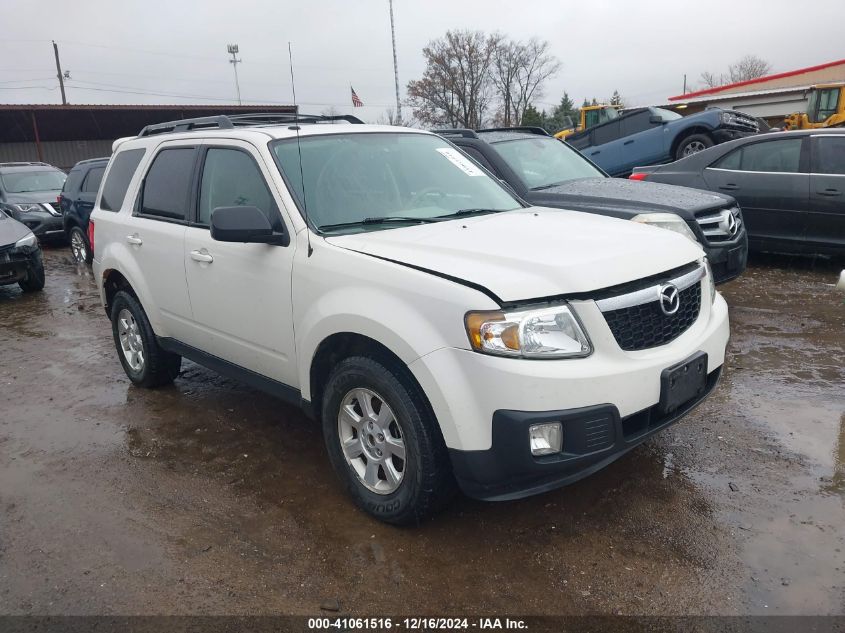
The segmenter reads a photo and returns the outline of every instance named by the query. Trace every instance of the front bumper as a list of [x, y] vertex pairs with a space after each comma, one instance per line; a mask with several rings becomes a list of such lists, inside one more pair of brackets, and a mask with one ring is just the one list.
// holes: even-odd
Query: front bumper
[[62, 216], [55, 216], [50, 213], [38, 211], [39, 212], [26, 212], [14, 214], [15, 219], [23, 223], [41, 240], [47, 240], [64, 238], [65, 234]]
[[718, 144], [737, 139], [755, 135], [757, 132], [727, 128], [717, 128], [711, 132], [715, 142]]
[[[470, 497], [492, 501], [516, 499], [544, 492], [573, 483], [605, 467], [656, 433], [681, 419], [710, 394], [717, 384], [721, 371], [721, 366], [708, 374], [705, 392], [666, 416], [661, 413], [656, 405], [622, 418], [617, 408], [609, 404], [567, 410], [536, 412], [501, 410], [494, 412], [492, 423], [493, 442], [491, 449], [476, 451], [449, 450], [454, 473], [463, 492]], [[563, 426], [563, 452], [538, 458], [532, 455], [527, 441], [530, 425], [545, 422], [561, 422]]]
[[42, 255], [40, 248], [32, 248], [28, 249], [18, 248], [5, 248], [0, 250], [0, 285], [7, 285], [16, 283], [27, 278], [28, 274], [36, 268], [41, 262]]
[[722, 243], [708, 244], [703, 246], [711, 266], [714, 280], [717, 285], [731, 280], [743, 273], [747, 265], [748, 249], [748, 240], [746, 230], [742, 225], [739, 235], [733, 241]]

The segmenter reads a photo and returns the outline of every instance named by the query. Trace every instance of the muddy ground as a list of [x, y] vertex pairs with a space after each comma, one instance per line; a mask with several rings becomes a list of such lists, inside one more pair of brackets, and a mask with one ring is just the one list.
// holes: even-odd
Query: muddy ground
[[74, 265], [65, 247], [46, 250], [47, 286], [43, 293], [24, 295], [15, 287], [0, 288], [0, 614], [313, 614], [337, 600], [342, 613], [361, 615], [410, 614], [821, 614], [845, 614], [845, 305], [831, 285], [842, 265], [787, 257], [755, 257], [744, 277], [721, 288], [731, 306], [732, 338], [726, 372], [716, 393], [689, 417], [590, 478], [568, 488], [518, 502], [490, 504], [458, 498], [445, 513], [418, 528], [396, 529], [367, 518], [344, 497], [328, 464], [319, 430], [295, 409], [187, 361], [174, 386], [152, 392], [131, 387], [120, 366], [88, 268]]

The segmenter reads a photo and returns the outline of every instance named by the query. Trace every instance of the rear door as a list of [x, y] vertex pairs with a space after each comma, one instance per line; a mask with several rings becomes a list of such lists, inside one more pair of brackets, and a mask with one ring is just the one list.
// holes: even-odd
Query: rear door
[[143, 286], [142, 302], [157, 335], [182, 339], [190, 330], [191, 312], [187, 289], [183, 256], [185, 232], [188, 219], [190, 194], [193, 184], [198, 145], [175, 141], [160, 145], [147, 167], [131, 214], [120, 228], [122, 233], [114, 238], [123, 242], [127, 255], [134, 261], [126, 270], [139, 277], [136, 283]]
[[650, 165], [661, 161], [664, 156], [664, 140], [663, 125], [651, 124], [651, 113], [648, 109], [625, 116], [620, 119], [621, 131], [621, 148], [623, 159], [623, 168], [625, 172], [631, 172], [634, 167]]
[[808, 172], [809, 156], [804, 135], [790, 138], [779, 138], [745, 144], [721, 158], [704, 170], [704, 178], [711, 189], [733, 196], [740, 204], [750, 240], [759, 248], [784, 248], [788, 250], [802, 250], [805, 240], [807, 211], [809, 204], [810, 177]]
[[268, 168], [256, 148], [245, 142], [234, 140], [221, 140], [202, 148], [193, 223], [187, 228], [183, 256], [194, 322], [190, 335], [184, 342], [232, 363], [291, 386], [298, 386], [296, 366], [291, 299], [291, 276], [295, 244], [293, 240], [288, 246], [221, 242], [212, 239], [209, 228], [212, 211], [217, 207], [254, 206], [264, 212], [277, 232], [286, 231]]
[[619, 119], [597, 126], [590, 132], [591, 146], [582, 150], [583, 154], [612, 175], [617, 175], [625, 173], [625, 160], [623, 148], [620, 138], [621, 128]]
[[819, 250], [831, 249], [840, 252], [845, 252], [845, 134], [816, 135], [811, 137], [810, 209], [807, 218], [806, 238], [809, 245]]

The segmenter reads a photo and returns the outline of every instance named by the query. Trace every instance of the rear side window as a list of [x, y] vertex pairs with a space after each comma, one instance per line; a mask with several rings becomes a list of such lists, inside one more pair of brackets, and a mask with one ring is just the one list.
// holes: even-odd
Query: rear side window
[[119, 211], [123, 204], [129, 184], [146, 150], [141, 148], [122, 151], [117, 154], [113, 160], [107, 177], [104, 184], [100, 204], [101, 209], [109, 211]]
[[139, 210], [141, 214], [176, 220], [186, 220], [188, 213], [190, 187], [193, 174], [196, 150], [192, 148], [174, 148], [162, 150], [154, 159], [145, 177], [142, 192], [141, 205]]
[[77, 168], [72, 169], [69, 173], [67, 178], [63, 186], [62, 191], [71, 193], [77, 191], [85, 173], [83, 168]]
[[598, 127], [593, 130], [593, 145], [602, 145], [618, 139], [620, 132], [620, 123], [616, 121]]
[[834, 174], [845, 175], [845, 135], [840, 137], [828, 136], [816, 137], [816, 148], [813, 172], [820, 174]]
[[273, 224], [277, 214], [272, 196], [261, 172], [250, 155], [240, 150], [216, 148], [210, 148], [207, 152], [203, 168], [199, 205], [198, 223], [209, 226], [212, 211], [217, 207], [253, 206], [261, 210]]
[[776, 173], [799, 173], [802, 138], [791, 138], [755, 143], [743, 146], [724, 157], [714, 164], [713, 167], [724, 169]]
[[82, 191], [88, 193], [96, 193], [99, 188], [105, 169], [104, 165], [101, 167], [93, 167], [88, 173], [82, 186]]

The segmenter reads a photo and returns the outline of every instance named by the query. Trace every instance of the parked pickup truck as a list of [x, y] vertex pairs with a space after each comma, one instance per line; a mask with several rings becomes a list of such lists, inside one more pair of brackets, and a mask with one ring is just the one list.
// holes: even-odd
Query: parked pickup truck
[[683, 117], [675, 112], [655, 107], [647, 107], [627, 111], [619, 117], [584, 131], [569, 136], [566, 141], [613, 176], [627, 176], [635, 167], [666, 163], [679, 159], [720, 143], [758, 133], [760, 128], [755, 118], [740, 112], [711, 108], [700, 113]]

